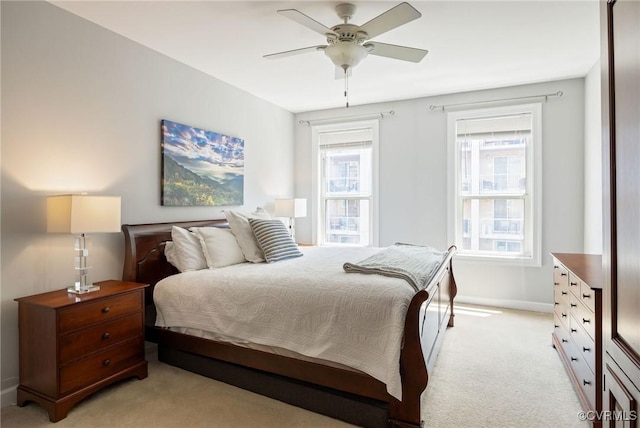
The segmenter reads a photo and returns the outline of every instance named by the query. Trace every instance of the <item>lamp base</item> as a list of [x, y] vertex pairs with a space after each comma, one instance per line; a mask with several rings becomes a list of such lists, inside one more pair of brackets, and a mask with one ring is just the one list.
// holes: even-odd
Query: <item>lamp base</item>
[[67, 292], [69, 293], [78, 294], [84, 294], [100, 290], [100, 286], [91, 284], [92, 285], [87, 285], [80, 287], [71, 286], [67, 288]]

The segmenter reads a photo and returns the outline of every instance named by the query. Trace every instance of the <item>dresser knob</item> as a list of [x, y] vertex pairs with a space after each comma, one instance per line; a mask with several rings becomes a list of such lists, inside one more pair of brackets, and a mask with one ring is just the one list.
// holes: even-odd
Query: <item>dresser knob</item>
[[578, 306], [577, 305], [572, 303], [571, 302], [570, 307], [574, 308]]
[[565, 339], [561, 339], [562, 341], [562, 343], [566, 343], [569, 341]]
[[102, 339], [105, 340], [109, 339], [110, 338], [110, 334], [109, 332], [105, 332], [102, 336]]
[[589, 352], [591, 351], [589, 347], [584, 347], [583, 345], [583, 352]]
[[582, 297], [585, 299], [589, 298], [592, 296], [589, 294], [582, 294]]
[[564, 318], [566, 318], [567, 315], [563, 313], [560, 315]]
[[583, 323], [587, 324], [590, 323], [590, 319], [586, 319], [584, 318], [582, 319]]
[[567, 276], [567, 273], [561, 273], [561, 276]]
[[560, 326], [556, 324], [554, 324], [554, 328], [559, 328]]
[[577, 329], [574, 329], [572, 328], [570, 329], [571, 333], [576, 333], [577, 331]]
[[591, 385], [591, 381], [588, 381], [583, 379], [583, 384], [584, 386], [589, 385]]
[[562, 291], [561, 294], [563, 295], [567, 295], [567, 292], [566, 291]]
[[570, 282], [570, 285], [572, 286], [576, 286], [579, 284], [576, 282]]
[[579, 359], [575, 357], [570, 357], [570, 359], [573, 363], [573, 361], [577, 361]]
[[555, 287], [556, 286], [559, 286], [561, 284], [558, 282], [554, 282]]
[[554, 265], [553, 268], [553, 269], [557, 269], [560, 267], [558, 265]]
[[110, 365], [110, 361], [111, 360], [107, 359], [103, 361], [103, 366], [106, 367]]
[[106, 314], [107, 313], [109, 313], [110, 309], [108, 306], [106, 308], [105, 306], [102, 310], [102, 312]]
[[559, 305], [559, 303], [558, 302], [554, 302], [554, 305]]

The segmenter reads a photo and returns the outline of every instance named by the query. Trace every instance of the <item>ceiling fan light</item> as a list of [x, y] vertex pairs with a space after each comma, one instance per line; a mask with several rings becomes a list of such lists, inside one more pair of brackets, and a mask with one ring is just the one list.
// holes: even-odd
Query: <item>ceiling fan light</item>
[[351, 42], [339, 42], [328, 46], [324, 51], [336, 66], [342, 68], [350, 68], [356, 66], [360, 61], [366, 57], [368, 53], [368, 49], [367, 49], [361, 45]]

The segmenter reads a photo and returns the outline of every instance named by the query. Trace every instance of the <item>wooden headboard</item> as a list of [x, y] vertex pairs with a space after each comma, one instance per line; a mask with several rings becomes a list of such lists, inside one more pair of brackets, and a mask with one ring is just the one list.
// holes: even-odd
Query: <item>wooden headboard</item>
[[164, 248], [167, 241], [171, 241], [171, 230], [174, 225], [184, 228], [212, 226], [225, 228], [229, 225], [225, 219], [159, 223], [150, 224], [122, 225], [122, 229], [125, 239], [125, 254], [122, 280], [150, 284], [146, 289], [146, 305], [153, 305], [153, 288], [158, 281], [170, 275], [177, 273], [177, 269], [166, 260], [164, 253]]
[[123, 280], [149, 284], [153, 287], [159, 280], [178, 272], [167, 260], [164, 255], [164, 247], [166, 242], [171, 240], [171, 232], [172, 226], [178, 226], [183, 228], [212, 226], [219, 227], [229, 227], [225, 219], [210, 220], [158, 223], [150, 224], [122, 225], [122, 229], [125, 239], [125, 254], [123, 272]]

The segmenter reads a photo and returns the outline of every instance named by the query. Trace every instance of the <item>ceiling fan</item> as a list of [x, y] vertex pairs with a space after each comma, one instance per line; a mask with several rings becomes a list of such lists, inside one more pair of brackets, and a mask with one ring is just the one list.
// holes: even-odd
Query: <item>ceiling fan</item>
[[338, 68], [336, 75], [343, 74], [345, 78], [345, 98], [347, 94], [347, 78], [351, 73], [352, 69], [369, 54], [418, 63], [428, 54], [427, 50], [378, 42], [370, 39], [405, 24], [422, 16], [420, 12], [404, 1], [360, 26], [349, 23], [355, 12], [356, 6], [349, 3], [338, 4], [335, 9], [338, 16], [344, 22], [329, 28], [314, 19], [295, 9], [277, 10], [278, 13], [326, 37], [327, 44], [313, 46], [265, 55], [264, 58], [275, 59], [315, 51], [323, 51]]

